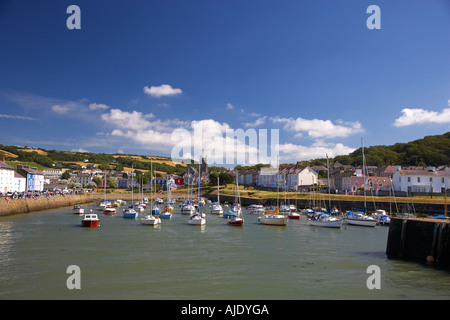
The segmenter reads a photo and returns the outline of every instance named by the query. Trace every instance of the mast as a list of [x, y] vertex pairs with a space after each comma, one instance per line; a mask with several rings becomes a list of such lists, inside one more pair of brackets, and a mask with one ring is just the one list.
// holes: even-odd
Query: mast
[[150, 212], [152, 215], [153, 211], [153, 177], [152, 162], [152, 158], [151, 161], [151, 184], [150, 182], [151, 188], [151, 205]]
[[362, 150], [362, 154], [363, 168], [363, 172], [364, 190], [364, 213], [366, 213], [366, 182], [365, 165], [364, 147], [363, 140], [363, 138], [361, 138]]
[[330, 181], [329, 168], [329, 164], [328, 155], [326, 155], [327, 161], [327, 172], [328, 188], [329, 204], [329, 210], [331, 213], [331, 204], [330, 187]]

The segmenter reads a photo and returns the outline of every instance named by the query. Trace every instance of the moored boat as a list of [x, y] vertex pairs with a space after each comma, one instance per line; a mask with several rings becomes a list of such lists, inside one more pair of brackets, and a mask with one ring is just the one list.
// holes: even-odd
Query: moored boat
[[348, 211], [346, 215], [345, 214], [345, 219], [346, 224], [358, 226], [375, 227], [378, 221], [374, 219], [374, 218], [361, 213], [353, 213], [352, 211]]
[[115, 206], [114, 208], [112, 205], [108, 205], [104, 208], [103, 213], [105, 214], [114, 215], [116, 212]]
[[343, 221], [340, 219], [331, 216], [327, 214], [320, 213], [320, 214], [309, 219], [308, 220], [308, 224], [313, 226], [317, 226], [331, 228], [341, 228]]
[[76, 214], [80, 214], [78, 215], [84, 214], [84, 208], [80, 205], [75, 205], [73, 208], [73, 213]]
[[160, 218], [151, 214], [147, 214], [149, 215], [146, 215], [140, 219], [141, 223], [145, 225], [156, 225], [161, 223], [161, 222]]
[[98, 214], [94, 214], [90, 213], [84, 215], [81, 223], [83, 227], [99, 227], [99, 219], [97, 215]]
[[293, 211], [289, 213], [288, 216], [289, 219], [294, 219], [299, 220], [301, 216], [300, 215], [299, 213]]
[[269, 225], [286, 226], [288, 218], [284, 215], [280, 214], [269, 213], [267, 213], [263, 215], [258, 217], [258, 221], [260, 224]]

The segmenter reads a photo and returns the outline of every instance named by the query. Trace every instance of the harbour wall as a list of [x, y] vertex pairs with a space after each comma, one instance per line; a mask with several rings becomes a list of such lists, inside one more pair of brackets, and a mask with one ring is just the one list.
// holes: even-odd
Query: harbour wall
[[[366, 207], [369, 212], [373, 212], [378, 209], [382, 209], [389, 213], [395, 214], [397, 213], [401, 214], [406, 213], [414, 213], [421, 215], [443, 214], [445, 210], [445, 204], [429, 203], [414, 203], [414, 205], [406, 203], [395, 203], [387, 201], [374, 203], [367, 201], [366, 203]], [[347, 211], [356, 208], [362, 209], [364, 206], [364, 201], [356, 201], [332, 200], [331, 205], [342, 211]], [[240, 197], [242, 206], [247, 206], [251, 204], [260, 204], [264, 206], [276, 205], [278, 199], [262, 199], [246, 198]], [[297, 201], [294, 199], [289, 202], [295, 205], [297, 202], [297, 207], [301, 209], [307, 207], [310, 203], [310, 199], [298, 199]], [[234, 197], [222, 195], [220, 197], [221, 202], [228, 201], [230, 204], [234, 202]], [[217, 200], [217, 195], [203, 195], [208, 199], [214, 202]], [[328, 200], [325, 201], [325, 206], [328, 206]], [[281, 199], [280, 203], [284, 201]]]
[[21, 213], [28, 213], [43, 210], [57, 208], [59, 207], [70, 206], [96, 201], [100, 198], [96, 195], [92, 194], [85, 194], [81, 195], [52, 196], [48, 198], [44, 196], [41, 196], [37, 198], [25, 198], [20, 200], [16, 199], [7, 201], [8, 200], [3, 199], [0, 202], [0, 216], [4, 216], [16, 214]]
[[389, 258], [392, 258], [419, 262], [433, 264], [444, 269], [450, 269], [450, 225], [448, 221], [433, 219], [417, 219], [391, 218], [388, 235], [386, 253]]

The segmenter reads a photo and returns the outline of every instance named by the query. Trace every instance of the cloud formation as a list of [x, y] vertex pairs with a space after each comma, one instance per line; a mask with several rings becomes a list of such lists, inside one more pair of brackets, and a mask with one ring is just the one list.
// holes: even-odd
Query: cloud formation
[[182, 93], [182, 90], [178, 88], [173, 88], [169, 85], [165, 84], [160, 85], [162, 86], [150, 86], [152, 87], [145, 86], [143, 90], [145, 94], [147, 94], [154, 97], [159, 98], [163, 96], [170, 96], [177, 95]]
[[400, 127], [409, 126], [416, 124], [432, 123], [441, 124], [446, 123], [450, 123], [450, 98], [448, 102], [449, 108], [444, 109], [440, 112], [427, 110], [420, 108], [405, 108], [401, 111], [402, 115], [396, 119], [393, 125], [396, 127]]
[[296, 132], [296, 137], [302, 137], [302, 132], [306, 132], [310, 138], [345, 138], [353, 134], [358, 133], [364, 130], [359, 122], [345, 122], [339, 121], [339, 124], [335, 124], [328, 120], [314, 119], [310, 120], [299, 117], [297, 119], [289, 118], [272, 117], [271, 120], [275, 123], [280, 123], [284, 124], [284, 129], [287, 130]]

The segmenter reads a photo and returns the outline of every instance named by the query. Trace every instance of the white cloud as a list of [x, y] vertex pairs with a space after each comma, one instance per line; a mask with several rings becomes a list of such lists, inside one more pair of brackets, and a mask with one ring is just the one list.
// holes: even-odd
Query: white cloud
[[151, 114], [144, 114], [141, 112], [136, 111], [130, 112], [123, 111], [119, 109], [111, 109], [109, 113], [102, 114], [101, 119], [109, 123], [114, 126], [121, 128], [128, 129], [144, 129], [149, 127], [153, 124], [146, 119], [150, 119], [154, 117], [154, 115], [150, 113]]
[[72, 152], [78, 152], [85, 153], [89, 153], [89, 151], [84, 149], [80, 147], [80, 148], [75, 149], [71, 149]]
[[433, 123], [440, 124], [446, 123], [450, 123], [450, 99], [449, 102], [449, 108], [445, 108], [440, 112], [435, 111], [431, 111], [419, 108], [405, 108], [401, 111], [402, 115], [396, 119], [393, 125], [396, 127], [401, 127], [408, 126], [416, 124]]
[[105, 109], [109, 109], [109, 106], [108, 106], [104, 104], [91, 103], [89, 104], [89, 108], [90, 110]]
[[0, 114], [0, 118], [16, 119], [21, 120], [39, 120], [37, 119], [32, 117], [16, 115]]
[[296, 132], [298, 137], [302, 136], [301, 132], [307, 132], [309, 137], [316, 139], [319, 138], [344, 138], [356, 133], [362, 132], [363, 128], [359, 122], [346, 122], [338, 121], [339, 124], [334, 124], [329, 120], [312, 119], [312, 120], [305, 119], [298, 117], [297, 119], [289, 118], [272, 117], [271, 120], [275, 123], [284, 123], [284, 129]]
[[158, 98], [162, 96], [170, 96], [180, 94], [182, 93], [182, 90], [178, 88], [173, 89], [170, 85], [164, 84], [160, 85], [162, 86], [151, 86], [150, 88], [147, 86], [144, 87], [144, 93]]
[[295, 145], [290, 143], [281, 144], [279, 145], [280, 157], [280, 162], [293, 162], [305, 160], [309, 160], [319, 158], [324, 158], [327, 154], [329, 158], [330, 157], [334, 157], [338, 155], [345, 155], [351, 153], [356, 149], [343, 145], [342, 143], [330, 144], [324, 144], [323, 141], [320, 141], [310, 146]]
[[226, 107], [227, 107], [228, 110], [232, 110], [234, 108], [232, 104], [231, 103], [227, 103]]
[[244, 123], [244, 127], [256, 127], [261, 125], [264, 124], [267, 117], [267, 116], [257, 118], [254, 122], [248, 122]]
[[63, 114], [67, 113], [70, 109], [70, 107], [68, 106], [54, 105], [50, 108], [55, 112], [61, 114]]

